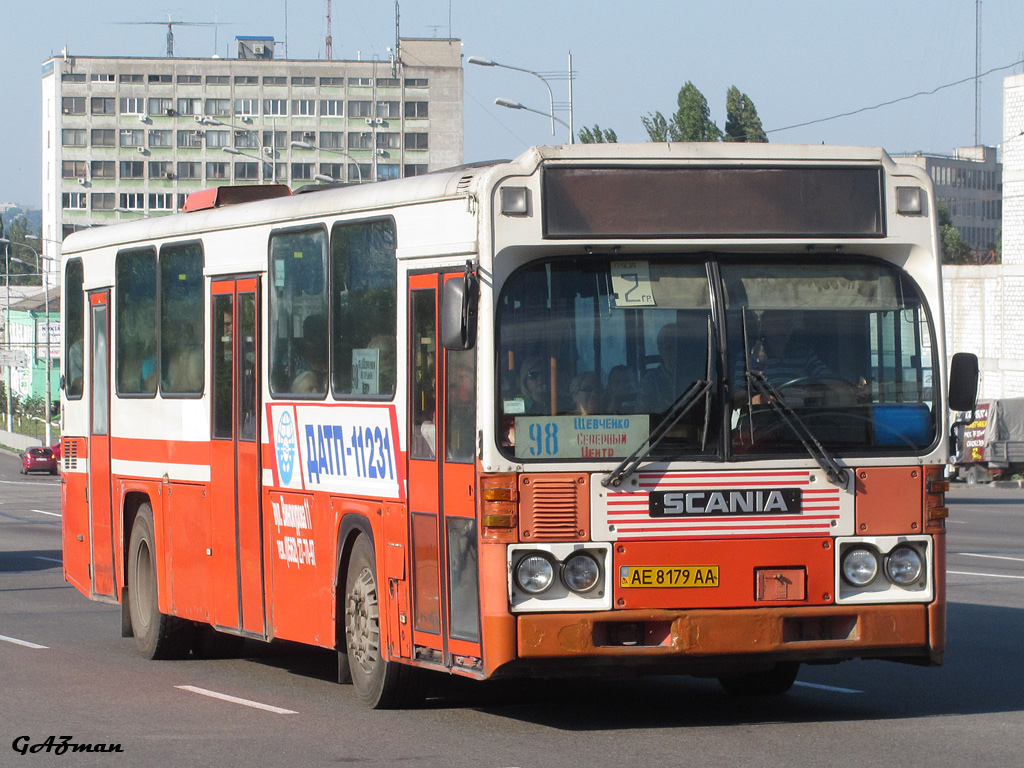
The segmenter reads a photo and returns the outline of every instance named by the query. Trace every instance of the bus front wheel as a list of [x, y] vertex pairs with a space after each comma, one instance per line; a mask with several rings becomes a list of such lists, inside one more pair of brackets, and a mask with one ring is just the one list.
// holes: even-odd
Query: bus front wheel
[[768, 669], [728, 676], [720, 677], [719, 681], [722, 686], [729, 694], [745, 696], [763, 696], [780, 695], [789, 691], [796, 679], [800, 666], [798, 662], [780, 662]]
[[194, 625], [189, 621], [161, 613], [158, 605], [156, 554], [152, 508], [147, 502], [140, 506], [135, 518], [129, 543], [128, 576], [129, 614], [136, 647], [145, 657], [152, 659], [181, 659], [188, 655], [192, 644]]
[[371, 707], [380, 709], [399, 708], [417, 702], [419, 694], [415, 679], [417, 670], [407, 665], [383, 659], [380, 619], [381, 605], [373, 549], [365, 536], [360, 536], [355, 542], [348, 565], [345, 592], [345, 642], [352, 683], [360, 699]]

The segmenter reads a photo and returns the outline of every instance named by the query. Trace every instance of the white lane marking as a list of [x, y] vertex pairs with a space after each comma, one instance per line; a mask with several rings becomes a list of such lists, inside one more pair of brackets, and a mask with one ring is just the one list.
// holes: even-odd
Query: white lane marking
[[952, 571], [947, 570], [947, 574], [958, 575], [972, 576], [988, 578], [1000, 578], [1009, 579], [1024, 580], [1024, 576], [1018, 575], [1009, 575], [1001, 574], [983, 573]]
[[61, 517], [61, 514], [37, 509], [33, 509], [29, 510], [36, 513], [50, 516]]
[[58, 559], [50, 558], [42, 556], [34, 556], [34, 559], [38, 559], [44, 561], [62, 564], [62, 560]]
[[796, 681], [793, 685], [828, 691], [851, 694], [859, 694], [864, 692], [859, 690], [813, 683], [800, 681]]
[[271, 712], [278, 714], [299, 714], [296, 711], [285, 709], [254, 701], [240, 698], [202, 688], [191, 686], [176, 686], [176, 688], [221, 700]]
[[952, 520], [948, 519], [946, 520], [947, 524], [960, 524], [965, 525], [970, 524], [966, 521], [956, 520]]
[[37, 644], [3, 635], [0, 635], [0, 641], [3, 641], [33, 649], [48, 649], [47, 646]]
[[1017, 557], [993, 555], [989, 554], [975, 553], [962, 552], [960, 553], [954, 553], [960, 556], [964, 556], [1013, 561], [1020, 562], [1024, 562], [1024, 557]]

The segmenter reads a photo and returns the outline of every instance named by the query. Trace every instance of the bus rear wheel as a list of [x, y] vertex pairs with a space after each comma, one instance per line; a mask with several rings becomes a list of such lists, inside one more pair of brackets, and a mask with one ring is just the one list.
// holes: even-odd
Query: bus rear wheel
[[128, 586], [129, 614], [136, 647], [143, 656], [152, 659], [183, 659], [190, 653], [195, 627], [190, 621], [160, 613], [158, 601], [155, 541], [152, 508], [145, 502], [139, 509], [135, 518], [129, 543], [128, 570]]
[[762, 696], [781, 695], [789, 691], [796, 679], [800, 666], [798, 662], [779, 662], [769, 669], [729, 676], [720, 677], [719, 681], [722, 686], [729, 694], [744, 696]]
[[354, 544], [347, 571], [345, 594], [345, 644], [352, 683], [360, 699], [371, 707], [379, 709], [399, 708], [416, 703], [421, 698], [416, 678], [417, 670], [410, 666], [383, 659], [380, 619], [381, 608], [373, 549], [365, 536], [360, 536]]

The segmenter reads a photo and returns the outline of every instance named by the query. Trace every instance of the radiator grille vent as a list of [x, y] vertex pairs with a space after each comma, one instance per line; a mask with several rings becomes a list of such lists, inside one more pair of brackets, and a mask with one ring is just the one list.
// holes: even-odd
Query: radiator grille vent
[[77, 470], [78, 446], [78, 441], [73, 439], [68, 438], [63, 440], [61, 446], [61, 462], [63, 471]]
[[520, 478], [520, 535], [523, 541], [571, 541], [584, 540], [589, 537], [589, 487], [588, 476], [584, 474], [559, 475], [531, 474]]

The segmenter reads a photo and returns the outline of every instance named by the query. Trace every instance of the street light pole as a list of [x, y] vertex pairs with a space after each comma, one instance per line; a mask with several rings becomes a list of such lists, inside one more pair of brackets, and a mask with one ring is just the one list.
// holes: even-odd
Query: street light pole
[[551, 133], [555, 136], [555, 123], [556, 121], [569, 128], [569, 144], [574, 144], [573, 121], [573, 95], [572, 82], [574, 78], [572, 67], [571, 51], [569, 55], [568, 84], [568, 101], [567, 106], [569, 122], [562, 121], [555, 117], [555, 105], [552, 91], [548, 77], [538, 72], [524, 68], [499, 63], [487, 58], [475, 56], [468, 57], [467, 62], [481, 66], [505, 68], [530, 74], [541, 80], [547, 89], [549, 97], [549, 112], [547, 113], [523, 107], [518, 107], [550, 118], [551, 124]]
[[[10, 337], [10, 250], [11, 241], [4, 239], [6, 261], [5, 276], [6, 297], [5, 302], [5, 348], [8, 352], [11, 350]], [[12, 423], [11, 378], [11, 366], [7, 364], [6, 369], [5, 389], [6, 397], [6, 417], [5, 426], [8, 432], [13, 432]]]

